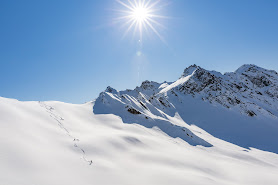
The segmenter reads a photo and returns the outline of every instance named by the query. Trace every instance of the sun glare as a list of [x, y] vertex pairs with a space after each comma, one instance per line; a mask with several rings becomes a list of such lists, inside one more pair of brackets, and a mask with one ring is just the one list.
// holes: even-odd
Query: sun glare
[[117, 0], [117, 2], [123, 6], [123, 10], [117, 10], [122, 13], [120, 14], [123, 16], [117, 17], [117, 19], [122, 21], [124, 26], [126, 27], [126, 32], [125, 30], [124, 37], [129, 31], [133, 30], [134, 35], [137, 32], [140, 36], [140, 40], [142, 40], [144, 30], [146, 31], [150, 30], [156, 34], [162, 41], [164, 41], [163, 37], [160, 35], [157, 29], [159, 28], [163, 28], [163, 24], [159, 23], [159, 19], [167, 17], [156, 14], [160, 0], [155, 0], [157, 1], [151, 0]]
[[132, 14], [134, 20], [135, 18], [136, 20], [141, 22], [144, 21], [149, 18], [149, 15], [147, 9], [143, 7], [138, 7], [135, 9], [134, 10]]

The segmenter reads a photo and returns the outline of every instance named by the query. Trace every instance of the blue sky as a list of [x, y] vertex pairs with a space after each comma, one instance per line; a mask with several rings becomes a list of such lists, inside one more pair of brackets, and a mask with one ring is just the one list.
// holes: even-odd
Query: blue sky
[[[119, 90], [134, 88], [144, 80], [162, 81], [173, 81], [179, 78], [184, 68], [194, 63], [208, 69], [223, 72], [233, 71], [243, 64], [255, 64], [270, 69], [278, 70], [278, 1], [274, 0], [197, 0], [162, 0], [161, 7], [158, 13], [170, 18], [158, 20], [167, 28], [158, 30], [164, 38], [166, 43], [162, 42], [153, 32], [143, 33], [142, 47], [139, 43], [137, 36], [130, 33], [123, 37], [123, 32], [127, 29], [120, 24], [115, 24], [115, 17], [119, 16], [115, 10], [123, 8], [114, 0], [93, 1], [59, 0], [40, 1], [34, 0], [0, 1], [0, 96], [22, 100], [55, 100], [73, 103], [82, 103], [92, 100], [109, 85]], [[140, 57], [136, 54], [139, 50], [143, 53]]]

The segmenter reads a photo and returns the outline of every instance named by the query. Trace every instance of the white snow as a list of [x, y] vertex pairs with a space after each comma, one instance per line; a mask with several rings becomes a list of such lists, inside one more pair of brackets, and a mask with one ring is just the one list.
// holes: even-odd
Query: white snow
[[[185, 125], [193, 133], [211, 143], [214, 147], [194, 146], [179, 138], [174, 138], [169, 136], [156, 127], [152, 128], [147, 128], [138, 124], [125, 124], [119, 117], [109, 114], [93, 114], [93, 103], [78, 105], [68, 104], [60, 102], [20, 102], [15, 100], [0, 98], [0, 113], [1, 137], [0, 142], [1, 148], [0, 169], [1, 173], [0, 178], [1, 184], [17, 185], [15, 184], [25, 185], [36, 184], [45, 185], [106, 184], [137, 185], [148, 184], [153, 185], [158, 184], [162, 185], [177, 184], [209, 184], [242, 184], [246, 185], [277, 184], [278, 178], [278, 155], [255, 149], [248, 150], [216, 138], [196, 126]], [[173, 118], [174, 122], [184, 125], [183, 121], [177, 117]], [[90, 159], [93, 163], [90, 166]], [[81, 149], [85, 151], [84, 155]]]
[[[233, 73], [222, 74], [215, 72], [205, 71], [197, 66], [191, 66], [178, 81], [171, 83], [160, 83], [146, 81], [134, 90], [118, 91], [109, 87], [94, 101], [80, 105], [69, 104], [61, 102], [22, 102], [12, 99], [0, 98], [0, 184], [7, 185], [28, 185], [32, 184], [47, 185], [89, 185], [93, 184], [106, 185], [173, 185], [182, 185], [187, 184], [204, 185], [277, 185], [278, 179], [278, 139], [277, 102], [275, 97], [276, 79], [277, 72], [262, 69], [252, 65], [248, 65]], [[240, 99], [242, 106], [254, 102], [247, 108], [256, 112], [257, 116], [252, 117], [245, 114], [242, 107], [229, 101], [220, 93], [230, 93], [228, 97]], [[212, 91], [209, 85], [199, 92], [197, 87], [203, 87], [212, 74], [218, 78], [216, 86], [220, 83], [221, 87], [219, 91]], [[247, 85], [246, 91], [233, 92], [229, 85], [236, 83], [241, 85], [246, 79], [255, 84]], [[247, 94], [259, 90], [264, 95]], [[270, 110], [274, 116], [270, 116], [261, 110]], [[186, 89], [187, 86], [196, 87], [193, 92]]]

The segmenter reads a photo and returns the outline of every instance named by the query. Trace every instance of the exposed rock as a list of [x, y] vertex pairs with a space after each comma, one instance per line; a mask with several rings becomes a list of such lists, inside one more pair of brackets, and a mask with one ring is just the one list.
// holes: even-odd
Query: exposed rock
[[141, 114], [141, 112], [133, 108], [128, 108], [128, 110], [126, 110], [132, 114], [136, 114], [135, 115]]

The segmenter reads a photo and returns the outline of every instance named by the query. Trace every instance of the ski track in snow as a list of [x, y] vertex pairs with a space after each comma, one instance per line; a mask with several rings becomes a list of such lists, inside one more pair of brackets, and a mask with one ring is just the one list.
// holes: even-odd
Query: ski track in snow
[[70, 132], [65, 126], [62, 122], [64, 121], [64, 118], [63, 118], [53, 111], [54, 110], [56, 110], [51, 106], [47, 105], [45, 102], [39, 101], [40, 106], [47, 110], [45, 111], [48, 112], [50, 116], [51, 117], [56, 121], [61, 129], [64, 130], [67, 135], [71, 138], [74, 143], [73, 146], [77, 148], [82, 152], [82, 156], [81, 158], [90, 165], [92, 165], [92, 160], [86, 158], [86, 153], [84, 149], [78, 145], [78, 143], [80, 140], [72, 135]]

